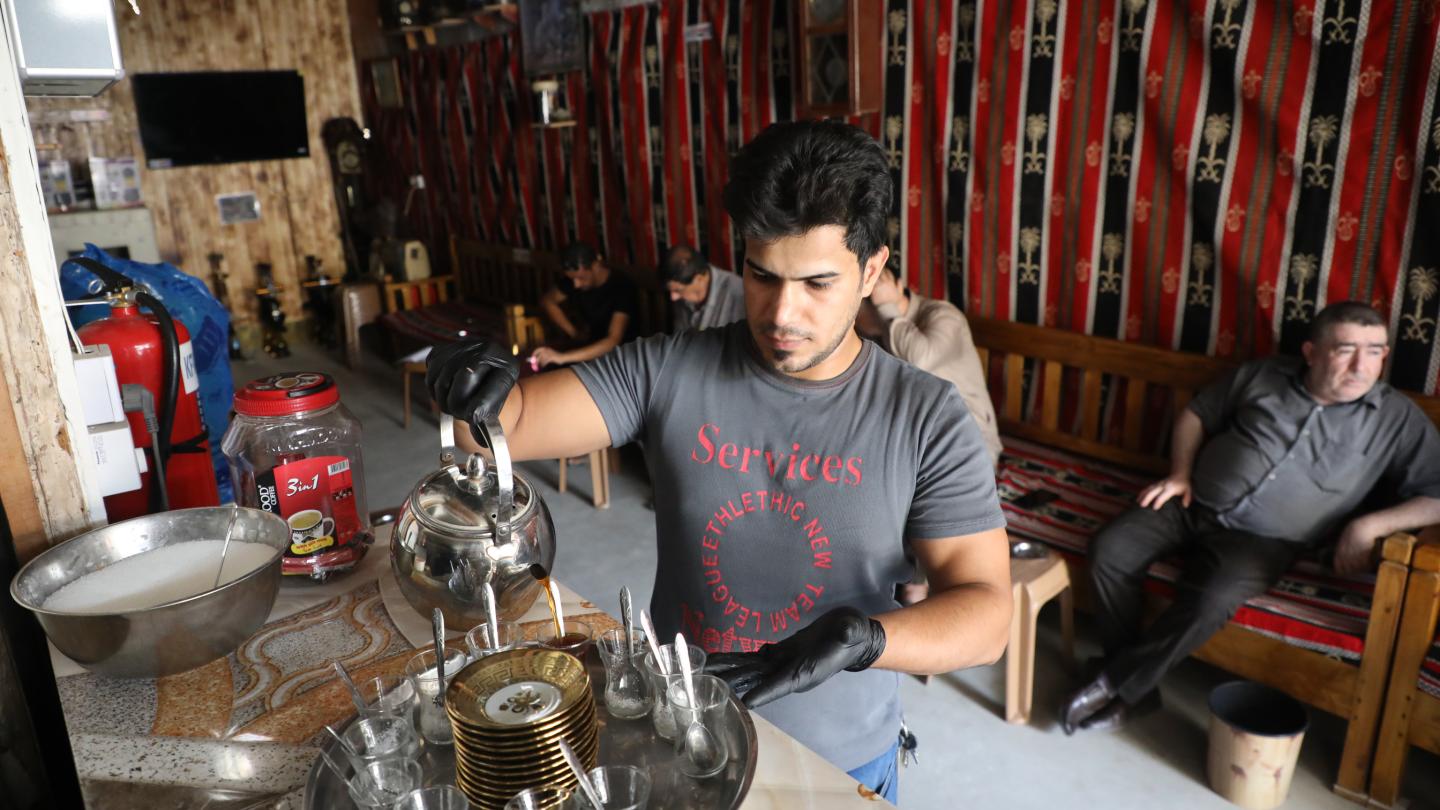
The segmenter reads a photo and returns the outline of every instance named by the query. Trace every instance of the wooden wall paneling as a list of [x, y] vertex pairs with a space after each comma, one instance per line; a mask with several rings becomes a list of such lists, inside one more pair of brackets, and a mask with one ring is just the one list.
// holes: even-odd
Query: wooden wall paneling
[[326, 120], [337, 117], [362, 118], [355, 71], [336, 67], [352, 65], [345, 0], [311, 0], [302, 4], [287, 0], [258, 0], [263, 15], [270, 19], [291, 16], [292, 25], [272, 27], [265, 32], [265, 59], [269, 69], [298, 69], [304, 78], [307, 110], [307, 127], [311, 156], [306, 160], [279, 161], [290, 225], [297, 274], [286, 295], [297, 309], [303, 302], [298, 283], [306, 274], [305, 255], [316, 255], [330, 274], [344, 274], [345, 262], [329, 163], [321, 133]]
[[[328, 161], [320, 134], [324, 120], [339, 116], [361, 117], [346, 0], [148, 0], [142, 16], [133, 15], [123, 3], [115, 8], [123, 62], [128, 74], [176, 71], [296, 69], [305, 77], [309, 158], [180, 168], [150, 171], [144, 168], [130, 80], [123, 80], [99, 97], [90, 99], [27, 99], [31, 112], [70, 109], [106, 109], [111, 120], [85, 127], [96, 156], [133, 156], [141, 161], [141, 191], [155, 221], [157, 241], [162, 257], [209, 283], [208, 253], [224, 254], [234, 316], [241, 327], [257, 321], [255, 263], [271, 263], [275, 282], [286, 288], [280, 299], [290, 319], [303, 317], [300, 283], [305, 271], [304, 255], [320, 256], [328, 272], [343, 273], [344, 263]], [[255, 191], [262, 215], [258, 222], [221, 226], [215, 200], [216, 194]], [[83, 163], [87, 156], [82, 137], [66, 136], [66, 158]]]

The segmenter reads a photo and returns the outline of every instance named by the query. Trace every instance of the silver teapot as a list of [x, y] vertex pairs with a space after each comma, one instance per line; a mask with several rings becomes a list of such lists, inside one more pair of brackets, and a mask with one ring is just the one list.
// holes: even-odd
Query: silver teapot
[[555, 551], [554, 526], [547, 507], [527, 478], [512, 470], [507, 444], [497, 419], [476, 425], [477, 438], [491, 451], [471, 454], [463, 463], [457, 463], [453, 451], [453, 420], [442, 415], [442, 467], [419, 481], [404, 504], [391, 541], [391, 566], [406, 600], [425, 617], [440, 607], [449, 626], [467, 629], [486, 620], [483, 583], [489, 582], [494, 590], [500, 620], [519, 620], [543, 591], [529, 569], [535, 562], [552, 571]]

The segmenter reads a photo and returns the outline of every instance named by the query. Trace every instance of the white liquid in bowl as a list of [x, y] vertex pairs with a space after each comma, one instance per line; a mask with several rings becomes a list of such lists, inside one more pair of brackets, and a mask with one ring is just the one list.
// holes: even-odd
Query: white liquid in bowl
[[[210, 591], [215, 582], [224, 544], [222, 540], [195, 540], [152, 549], [85, 575], [61, 588], [47, 598], [42, 606], [46, 610], [69, 613], [116, 613], [145, 609]], [[221, 585], [243, 577], [271, 560], [277, 551], [269, 545], [232, 540], [225, 556]]]

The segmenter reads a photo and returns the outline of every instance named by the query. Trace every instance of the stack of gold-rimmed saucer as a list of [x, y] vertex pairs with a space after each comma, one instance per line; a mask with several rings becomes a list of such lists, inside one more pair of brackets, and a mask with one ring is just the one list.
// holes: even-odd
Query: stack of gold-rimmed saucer
[[474, 804], [483, 808], [500, 808], [520, 790], [546, 784], [575, 784], [575, 780], [567, 766], [558, 743], [564, 738], [587, 768], [595, 766], [598, 755], [598, 717], [588, 675], [581, 661], [568, 653], [539, 649], [518, 649], [483, 657], [458, 672], [446, 689], [447, 708], [454, 733], [457, 784]]

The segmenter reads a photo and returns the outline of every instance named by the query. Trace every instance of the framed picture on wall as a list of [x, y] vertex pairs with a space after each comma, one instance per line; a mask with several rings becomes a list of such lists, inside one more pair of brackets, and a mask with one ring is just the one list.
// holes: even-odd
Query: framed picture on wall
[[584, 69], [584, 36], [583, 21], [578, 0], [528, 0], [520, 5], [520, 22], [523, 66], [527, 76], [553, 75]]
[[220, 220], [223, 225], [228, 225], [258, 221], [260, 217], [260, 207], [255, 192], [242, 192], [216, 195], [216, 201]]

